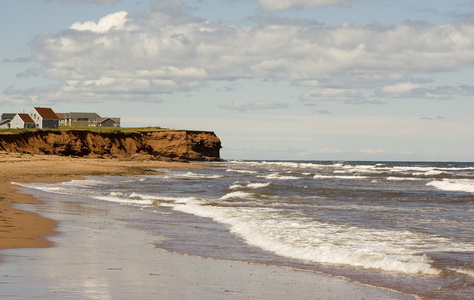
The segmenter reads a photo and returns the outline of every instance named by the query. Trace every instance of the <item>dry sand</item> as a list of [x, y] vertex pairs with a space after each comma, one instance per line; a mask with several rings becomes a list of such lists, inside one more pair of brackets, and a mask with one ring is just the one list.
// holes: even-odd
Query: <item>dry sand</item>
[[[91, 175], [131, 175], [151, 172], [148, 168], [199, 168], [204, 166], [182, 163], [172, 163], [153, 161], [131, 161], [88, 159], [10, 154], [0, 154], [0, 246], [3, 259], [0, 263], [0, 298], [17, 299], [227, 299], [414, 299], [409, 296], [379, 289], [361, 286], [343, 279], [307, 272], [271, 267], [205, 259], [168, 253], [150, 246], [158, 237], [126, 227], [119, 217], [134, 212], [123, 206], [112, 206], [102, 203], [86, 203], [70, 201], [48, 201], [42, 203], [26, 194], [19, 193], [9, 182], [42, 182], [65, 181]], [[12, 204], [23, 210], [11, 208]]]

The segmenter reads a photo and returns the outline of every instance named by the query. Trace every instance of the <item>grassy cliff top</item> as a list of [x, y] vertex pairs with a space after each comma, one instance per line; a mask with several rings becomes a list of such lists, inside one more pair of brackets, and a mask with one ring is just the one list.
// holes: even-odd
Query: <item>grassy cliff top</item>
[[125, 133], [142, 132], [165, 131], [181, 131], [202, 132], [206, 132], [208, 131], [192, 130], [176, 129], [172, 129], [157, 127], [61, 127], [58, 129], [10, 129], [12, 128], [6, 129], [0, 129], [0, 134], [14, 134], [26, 132], [47, 131], [56, 131], [60, 132], [65, 131], [86, 131], [104, 133]]

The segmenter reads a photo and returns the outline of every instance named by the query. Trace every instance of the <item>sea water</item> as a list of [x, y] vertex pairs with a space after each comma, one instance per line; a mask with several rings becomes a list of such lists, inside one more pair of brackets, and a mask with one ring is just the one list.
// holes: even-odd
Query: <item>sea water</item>
[[395, 290], [429, 299], [474, 299], [474, 163], [339, 162], [228, 161], [210, 164], [213, 168], [186, 170], [162, 169], [159, 175], [147, 175], [132, 177], [92, 177], [82, 180], [50, 184], [31, 183], [22, 185], [31, 191], [54, 197], [69, 197], [83, 201], [100, 201], [115, 205], [128, 205], [140, 213], [124, 218], [124, 223], [157, 236], [156, 247], [171, 252], [223, 260], [238, 261], [300, 269], [344, 277], [352, 281]]

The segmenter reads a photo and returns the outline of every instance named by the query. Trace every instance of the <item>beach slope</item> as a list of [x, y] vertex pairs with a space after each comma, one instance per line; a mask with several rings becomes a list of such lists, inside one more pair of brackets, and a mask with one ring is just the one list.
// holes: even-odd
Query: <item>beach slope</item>
[[0, 249], [13, 248], [28, 248], [49, 247], [52, 243], [43, 237], [55, 234], [55, 222], [46, 218], [42, 217], [35, 213], [16, 209], [11, 206], [15, 203], [39, 204], [40, 202], [27, 194], [19, 193], [12, 182], [55, 182], [72, 180], [88, 176], [116, 175], [125, 176], [140, 174], [153, 173], [152, 168], [189, 168], [204, 167], [187, 163], [155, 161], [107, 159], [74, 158], [50, 155], [37, 155], [0, 153]]

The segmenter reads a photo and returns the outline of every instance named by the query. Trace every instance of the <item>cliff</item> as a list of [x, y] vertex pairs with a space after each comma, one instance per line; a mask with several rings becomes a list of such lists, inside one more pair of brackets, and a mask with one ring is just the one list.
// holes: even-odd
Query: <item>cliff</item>
[[117, 158], [134, 158], [176, 160], [198, 160], [207, 161], [220, 160], [220, 153], [221, 143], [218, 137], [212, 132], [187, 131], [183, 130], [153, 131], [119, 132], [102, 132], [75, 130], [62, 131], [28, 131], [20, 133], [0, 134], [0, 151], [34, 154], [49, 154], [67, 156]]

